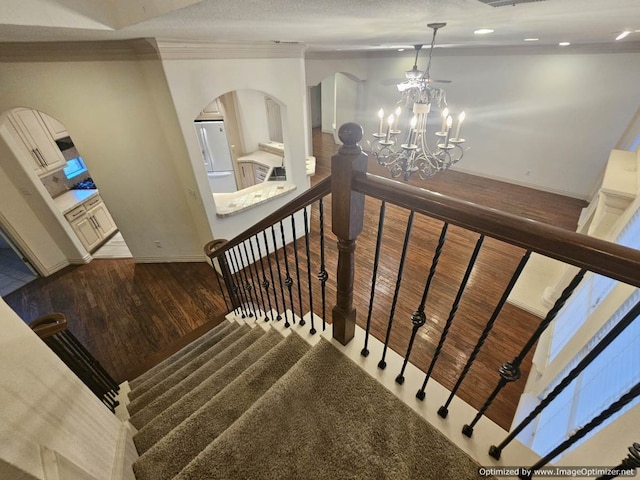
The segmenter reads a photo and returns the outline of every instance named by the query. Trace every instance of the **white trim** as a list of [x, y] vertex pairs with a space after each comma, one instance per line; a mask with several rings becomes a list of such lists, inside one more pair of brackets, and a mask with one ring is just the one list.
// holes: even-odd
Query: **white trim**
[[133, 472], [132, 465], [139, 457], [133, 441], [133, 437], [134, 431], [132, 426], [127, 422], [123, 422], [117, 441], [112, 472], [111, 476], [111, 480], [135, 480], [135, 476]]
[[70, 265], [69, 261], [65, 259], [65, 260], [59, 262], [49, 267], [44, 267], [44, 276], [49, 276], [57, 272]]
[[250, 44], [220, 44], [190, 41], [184, 41], [173, 39], [157, 39], [157, 46], [160, 56], [163, 60], [186, 59], [238, 59], [261, 58], [303, 58], [305, 49], [303, 44], [270, 43]]
[[186, 262], [184, 263], [193, 262], [209, 262], [209, 259], [203, 254], [201, 255], [180, 255], [176, 256], [156, 257], [134, 257], [135, 263], [175, 263]]

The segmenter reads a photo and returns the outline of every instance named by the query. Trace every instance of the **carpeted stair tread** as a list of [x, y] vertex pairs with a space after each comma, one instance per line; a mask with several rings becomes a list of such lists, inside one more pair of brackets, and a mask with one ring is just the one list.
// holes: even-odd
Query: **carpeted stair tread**
[[140, 430], [133, 438], [139, 453], [144, 452], [209, 400], [274, 346], [283, 339], [282, 335], [273, 329], [266, 333], [260, 326], [251, 331], [211, 361], [195, 374], [199, 377], [197, 383], [186, 381], [176, 386], [169, 394], [161, 397], [139, 413], [144, 423], [132, 423]]
[[[203, 365], [223, 351], [252, 329], [247, 325], [242, 325], [223, 337], [219, 341], [184, 365], [179, 369], [166, 377], [159, 375], [158, 381], [155, 385], [142, 395], [131, 401], [127, 407], [132, 419], [144, 408], [163, 394]], [[191, 353], [198, 351], [198, 348]]]
[[172, 363], [185, 354], [197, 347], [204, 342], [232, 324], [228, 321], [224, 321], [207, 332], [199, 338], [195, 340], [162, 361], [134, 379], [129, 381], [129, 385], [132, 391], [134, 390], [147, 380], [151, 378], [168, 365]]
[[166, 360], [172, 360], [159, 368], [142, 383], [136, 383], [136, 387], [128, 395], [129, 399], [133, 401], [141, 396], [158, 383], [160, 379], [167, 377], [181, 368], [199, 355], [211, 348], [211, 347], [236, 330], [241, 326], [237, 323], [223, 322], [227, 324], [223, 328], [211, 335], [205, 335], [196, 341], [197, 345], [194, 346], [175, 358], [171, 357]]
[[292, 368], [241, 417], [204, 450], [173, 479], [179, 480], [312, 479], [326, 480], [343, 479], [418, 479], [422, 480], [479, 479], [477, 464], [354, 363], [325, 340], [321, 341]]
[[287, 338], [274, 347], [216, 395], [144, 453], [133, 465], [137, 480], [170, 480], [201, 451], [236, 420], [256, 401], [311, 348], [308, 343], [296, 334], [292, 332]]

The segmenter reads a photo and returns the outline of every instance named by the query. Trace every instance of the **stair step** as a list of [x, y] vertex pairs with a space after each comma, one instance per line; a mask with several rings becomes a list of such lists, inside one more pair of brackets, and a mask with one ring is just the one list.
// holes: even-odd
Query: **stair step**
[[323, 339], [277, 382], [246, 412], [193, 460], [174, 479], [184, 480], [304, 478], [309, 479], [349, 478], [356, 479], [383, 478], [458, 479], [479, 478], [477, 464], [419, 416], [329, 343]]
[[262, 359], [250, 367], [199, 409], [144, 453], [134, 464], [134, 471], [138, 480], [168, 480], [178, 473], [210, 443], [246, 411], [283, 375], [312, 347], [295, 333], [291, 333], [288, 337], [266, 353]]
[[144, 452], [208, 401], [282, 340], [283, 336], [276, 331], [271, 329], [266, 333], [262, 328], [256, 327], [215, 358], [169, 392], [168, 392], [139, 413], [147, 416], [142, 420], [148, 420], [133, 438], [139, 453]]
[[[131, 401], [128, 407], [132, 419], [136, 416], [137, 413], [165, 392], [181, 381], [201, 366], [213, 358], [252, 329], [248, 325], [243, 325], [238, 328], [233, 327], [233, 330], [204, 351], [200, 351], [208, 342], [202, 345], [190, 353], [200, 353], [177, 370], [167, 376], [159, 374], [160, 381], [150, 388], [143, 394]], [[136, 423], [130, 422], [137, 427]]]
[[176, 353], [140, 376], [130, 383], [131, 389], [128, 396], [132, 401], [145, 393], [157, 383], [159, 379], [166, 377], [176, 371], [203, 352], [207, 350], [223, 338], [237, 329], [241, 325], [224, 322], [223, 323]]

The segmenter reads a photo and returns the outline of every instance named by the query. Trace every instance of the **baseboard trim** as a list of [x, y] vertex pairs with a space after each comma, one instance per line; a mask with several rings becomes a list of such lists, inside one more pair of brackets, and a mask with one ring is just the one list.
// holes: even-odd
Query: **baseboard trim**
[[45, 271], [45, 276], [49, 276], [61, 270], [70, 265], [72, 265], [70, 261], [66, 259], [51, 266], [44, 267]]
[[133, 432], [128, 422], [123, 422], [118, 437], [111, 476], [111, 480], [135, 480], [135, 476], [133, 472], [132, 465], [139, 456], [133, 442]]
[[156, 257], [134, 257], [134, 263], [180, 263], [203, 262], [208, 262], [208, 258], [204, 255], [178, 256]]

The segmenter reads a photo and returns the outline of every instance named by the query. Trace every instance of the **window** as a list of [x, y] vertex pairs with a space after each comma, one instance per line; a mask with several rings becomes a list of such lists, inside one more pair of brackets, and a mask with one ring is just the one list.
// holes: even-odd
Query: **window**
[[82, 157], [78, 156], [67, 161], [67, 166], [63, 170], [67, 179], [71, 179], [76, 177], [88, 171]]

